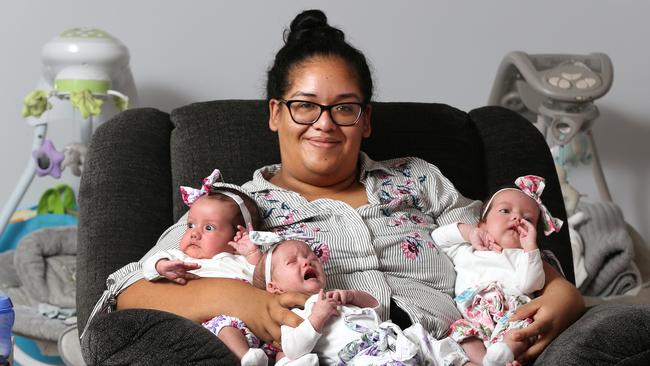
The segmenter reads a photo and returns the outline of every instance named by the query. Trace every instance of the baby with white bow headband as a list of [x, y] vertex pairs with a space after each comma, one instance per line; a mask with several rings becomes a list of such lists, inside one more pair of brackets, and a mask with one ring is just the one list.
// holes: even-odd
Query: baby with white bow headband
[[327, 279], [321, 260], [304, 240], [311, 239], [297, 234], [283, 234], [252, 231], [241, 235], [248, 236], [253, 241], [269, 248], [256, 267], [253, 284], [257, 287], [276, 294], [292, 291], [311, 294], [303, 309], [291, 309], [305, 319], [297, 328], [281, 325], [281, 341], [283, 352], [277, 355], [277, 366], [300, 364], [329, 365], [462, 365], [467, 359], [459, 345], [449, 338], [436, 340], [419, 324], [415, 324], [404, 330], [389, 320], [382, 322], [377, 312], [379, 302], [370, 293], [352, 289], [337, 289], [325, 291]]

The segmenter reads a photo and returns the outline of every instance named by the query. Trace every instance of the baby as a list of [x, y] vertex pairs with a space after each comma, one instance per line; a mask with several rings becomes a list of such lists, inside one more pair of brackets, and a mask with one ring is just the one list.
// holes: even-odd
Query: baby
[[461, 365], [468, 360], [457, 343], [448, 338], [439, 342], [431, 337], [420, 324], [416, 324], [403, 331], [396, 325], [389, 321], [381, 322], [376, 311], [379, 304], [375, 298], [366, 292], [354, 290], [338, 290], [324, 291], [326, 284], [326, 277], [321, 261], [305, 242], [297, 240], [285, 240], [271, 247], [255, 269], [254, 285], [273, 293], [283, 293], [289, 291], [294, 291], [313, 294], [305, 303], [304, 310], [294, 308], [293, 311], [305, 319], [297, 328], [281, 326], [281, 343], [284, 354], [279, 352], [276, 365], [292, 364], [292, 360], [305, 359], [312, 351], [316, 353], [321, 364], [330, 365], [346, 364], [351, 365], [371, 365], [398, 364], [407, 365], [450, 364]]
[[464, 318], [457, 321], [451, 326], [450, 336], [461, 344], [473, 364], [494, 365], [509, 364], [529, 347], [528, 340], [516, 341], [509, 335], [508, 330], [524, 328], [531, 320], [522, 320], [508, 323], [508, 319], [518, 307], [530, 301], [530, 296], [544, 286], [545, 279], [540, 252], [537, 245], [537, 223], [542, 215], [546, 235], [559, 231], [563, 222], [552, 217], [540, 199], [544, 186], [544, 179], [533, 175], [518, 177], [515, 183], [516, 187], [500, 189], [484, 204], [479, 224], [470, 234], [472, 245], [463, 239], [456, 224], [447, 225], [433, 230], [432, 237], [435, 243], [452, 258], [457, 274], [455, 289], [457, 306]]
[[[193, 279], [204, 277], [215, 277], [239, 279], [252, 283], [254, 269], [262, 254], [255, 244], [243, 241], [235, 242], [247, 228], [257, 226], [260, 221], [256, 203], [245, 194], [236, 190], [223, 187], [216, 189], [211, 185], [219, 175], [219, 171], [215, 169], [211, 175], [204, 180], [202, 188], [198, 190], [187, 187], [181, 187], [181, 192], [185, 203], [190, 207], [187, 220], [187, 228], [180, 241], [180, 249], [171, 249], [155, 253], [142, 264], [144, 277], [149, 280], [164, 278], [182, 285]], [[222, 342], [240, 359], [242, 365], [268, 365], [268, 358], [263, 350], [259, 348], [259, 341], [239, 319], [221, 315], [202, 324], [217, 335]]]

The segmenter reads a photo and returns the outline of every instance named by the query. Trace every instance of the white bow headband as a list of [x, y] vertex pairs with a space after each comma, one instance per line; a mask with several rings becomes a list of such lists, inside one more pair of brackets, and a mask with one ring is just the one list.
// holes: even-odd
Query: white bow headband
[[265, 267], [265, 282], [267, 287], [271, 280], [271, 270], [272, 254], [276, 247], [284, 241], [289, 240], [303, 240], [312, 239], [312, 237], [293, 233], [281, 234], [265, 231], [255, 231], [253, 230], [249, 232], [249, 239], [260, 247], [268, 248], [266, 252]]

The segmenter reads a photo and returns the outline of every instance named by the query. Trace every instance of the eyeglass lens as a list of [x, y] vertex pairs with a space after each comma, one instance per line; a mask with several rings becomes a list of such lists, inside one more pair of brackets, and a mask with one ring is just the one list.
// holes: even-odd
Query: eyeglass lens
[[305, 124], [310, 124], [316, 121], [322, 113], [322, 109], [329, 109], [332, 120], [339, 125], [354, 125], [360, 116], [362, 107], [361, 105], [352, 103], [343, 103], [330, 106], [321, 106], [314, 103], [302, 101], [289, 101], [288, 105], [292, 116], [295, 122]]

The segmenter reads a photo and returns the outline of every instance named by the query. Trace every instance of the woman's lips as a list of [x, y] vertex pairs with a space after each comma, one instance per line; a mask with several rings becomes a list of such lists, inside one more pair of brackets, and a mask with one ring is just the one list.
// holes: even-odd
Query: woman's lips
[[325, 137], [309, 137], [305, 139], [305, 140], [312, 145], [318, 147], [323, 147], [327, 148], [332, 147], [338, 144], [339, 140], [337, 139]]

